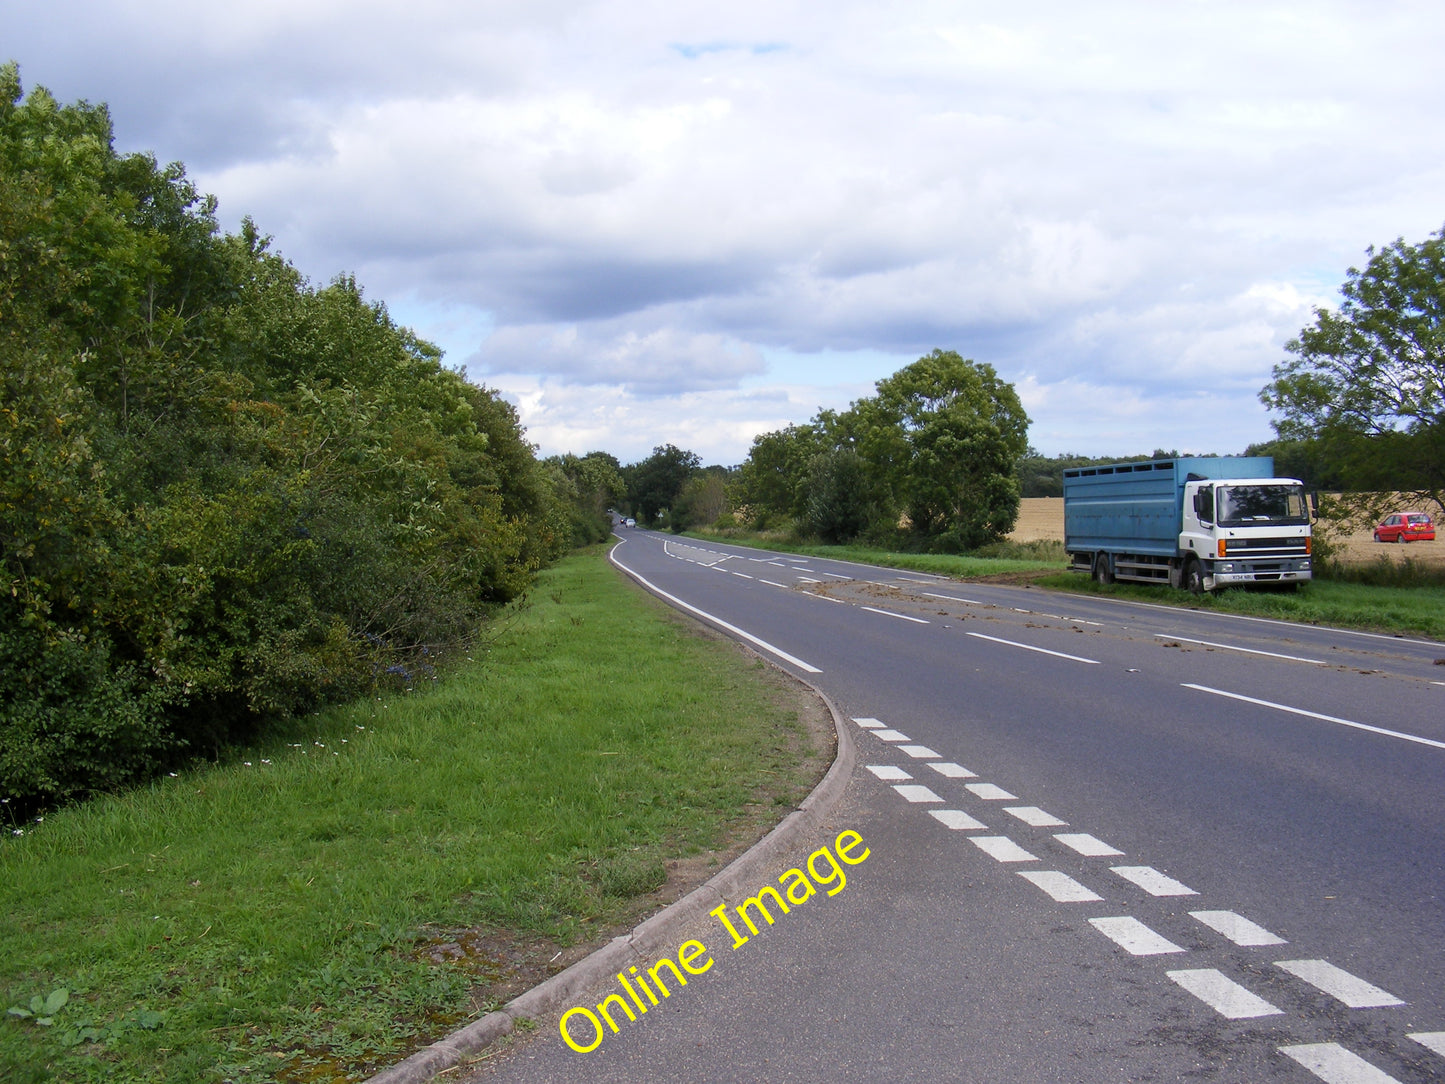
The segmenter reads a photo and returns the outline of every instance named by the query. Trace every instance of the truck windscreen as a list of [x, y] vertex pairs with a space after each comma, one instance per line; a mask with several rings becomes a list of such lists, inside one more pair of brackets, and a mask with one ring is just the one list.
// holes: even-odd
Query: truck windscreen
[[1217, 487], [1218, 523], [1222, 526], [1246, 526], [1260, 524], [1305, 524], [1309, 522], [1304, 487], [1297, 485], [1231, 485]]

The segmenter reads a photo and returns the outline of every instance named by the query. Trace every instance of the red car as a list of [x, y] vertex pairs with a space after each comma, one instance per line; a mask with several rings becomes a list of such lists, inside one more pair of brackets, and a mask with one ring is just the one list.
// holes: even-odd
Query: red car
[[1393, 542], [1402, 543], [1421, 540], [1434, 541], [1436, 536], [1433, 522], [1427, 514], [1415, 512], [1389, 514], [1374, 530], [1373, 537], [1376, 542]]

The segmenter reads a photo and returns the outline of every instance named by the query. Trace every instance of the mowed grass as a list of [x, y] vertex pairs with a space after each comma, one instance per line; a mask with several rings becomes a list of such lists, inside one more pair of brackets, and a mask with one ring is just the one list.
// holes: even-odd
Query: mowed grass
[[9, 1009], [64, 989], [70, 996], [45, 1025], [12, 1014], [0, 1023], [0, 1080], [83, 1081], [358, 1080], [494, 1006], [476, 969], [427, 950], [465, 930], [499, 931], [502, 938], [540, 937], [560, 945], [594, 938], [611, 923], [634, 920], [667, 875], [663, 860], [716, 847], [777, 821], [815, 783], [820, 756], [799, 720], [797, 694], [731, 644], [705, 639], [618, 577], [600, 549], [570, 558], [543, 575], [531, 598], [489, 644], [435, 687], [341, 707], [291, 726], [229, 764], [189, 771], [136, 791], [55, 812], [0, 841], [0, 995]]
[[1065, 564], [1062, 546], [1056, 543], [1001, 543], [978, 554], [936, 554], [886, 550], [858, 545], [829, 545], [802, 543], [735, 530], [722, 532], [698, 531], [684, 532], [688, 536], [699, 540], [721, 542], [746, 547], [901, 569], [927, 572], [967, 579], [1008, 573], [1056, 570]]

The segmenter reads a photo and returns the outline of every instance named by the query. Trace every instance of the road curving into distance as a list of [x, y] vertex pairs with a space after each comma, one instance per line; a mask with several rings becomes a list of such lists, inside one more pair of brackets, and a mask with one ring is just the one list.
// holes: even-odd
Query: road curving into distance
[[626, 530], [612, 560], [647, 589], [817, 686], [852, 726], [859, 755], [837, 802], [717, 896], [668, 926], [667, 936], [540, 1019], [536, 1035], [447, 1079], [527, 1081], [924, 1081], [1265, 1080], [1378, 1084], [1445, 1080], [1445, 827], [1441, 821], [1445, 755], [1445, 644], [989, 585]]

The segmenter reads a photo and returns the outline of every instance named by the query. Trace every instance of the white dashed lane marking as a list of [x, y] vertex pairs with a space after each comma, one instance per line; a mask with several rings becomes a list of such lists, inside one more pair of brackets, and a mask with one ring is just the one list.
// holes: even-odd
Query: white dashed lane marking
[[888, 781], [905, 781], [913, 778], [908, 772], [898, 767], [890, 765], [867, 765], [868, 770], [881, 780]]
[[1100, 661], [1042, 648], [1032, 645], [994, 637], [979, 633], [969, 632], [969, 636], [1040, 653], [1087, 664], [1098, 665]]
[[944, 809], [940, 810], [929, 810], [930, 814], [950, 829], [959, 830], [969, 830], [986, 829], [988, 826], [965, 812], [953, 809]]
[[1323, 960], [1312, 959], [1306, 960], [1277, 961], [1276, 965], [1343, 1003], [1349, 1008], [1365, 1008], [1404, 1005], [1404, 1001], [1373, 985]]
[[1194, 890], [1148, 866], [1113, 866], [1111, 871], [1134, 884], [1155, 897], [1198, 895]]
[[1053, 838], [1086, 857], [1119, 856], [1126, 853], [1107, 844], [1088, 833], [1068, 833], [1064, 834], [1055, 834]]
[[1281, 1046], [1279, 1050], [1328, 1084], [1400, 1084], [1396, 1079], [1338, 1044], [1332, 1043]]
[[1324, 666], [1332, 665], [1330, 663], [1320, 660], [1283, 654], [1231, 645], [1162, 634], [1155, 634], [1155, 637], [1177, 642], [1194, 644], [1216, 649], [1228, 650], [1265, 656], [1290, 661], [1295, 661]]
[[1101, 901], [1102, 897], [1077, 881], [1062, 872], [1052, 871], [1020, 871], [1019, 875], [1028, 880], [1047, 894], [1056, 902], [1066, 903], [1075, 902], [1092, 902]]
[[1154, 955], [1184, 952], [1185, 950], [1156, 933], [1137, 919], [1127, 916], [1088, 919], [1090, 924], [1121, 947], [1133, 955]]
[[1409, 1033], [1408, 1037], [1425, 1046], [1440, 1056], [1445, 1057], [1445, 1032], [1432, 1032], [1430, 1033]]
[[1286, 944], [1286, 940], [1231, 911], [1195, 911], [1190, 913], [1195, 919], [1218, 932], [1237, 945], [1247, 947]]
[[990, 783], [975, 783], [973, 784], [965, 784], [966, 789], [979, 798], [985, 800], [1017, 800], [1017, 796], [998, 786]]
[[942, 802], [943, 799], [926, 786], [915, 784], [894, 785], [894, 789], [910, 803], [923, 803]]
[[1445, 750], [1445, 742], [1349, 720], [1240, 694], [1191, 683], [1182, 683], [1183, 687], [1293, 714], [1368, 732], [1401, 739]]
[[1037, 807], [1031, 806], [1021, 806], [1019, 807], [1007, 807], [1005, 811], [1016, 818], [1033, 827], [1045, 827], [1066, 826], [1067, 822], [1057, 818]]
[[861, 606], [860, 608], [866, 611], [915, 623], [926, 624], [931, 623], [924, 619], [868, 606]]
[[948, 778], [975, 778], [977, 774], [954, 762], [935, 762], [928, 766]]
[[[1282, 1010], [1214, 968], [1191, 968], [1167, 971], [1167, 978], [1227, 1019], [1242, 1020], [1285, 1014]], [[1323, 960], [1285, 960], [1275, 965], [1353, 1009], [1405, 1005], [1403, 1000]], [[1335, 1042], [1283, 1046], [1277, 1048], [1327, 1084], [1400, 1084], [1392, 1077]], [[1133, 916], [1090, 917], [1091, 925], [1132, 956], [1168, 955], [1188, 952]], [[1231, 910], [1197, 910], [1188, 914], [1239, 947], [1256, 947], [1288, 944], [1283, 938]], [[854, 717], [854, 723], [914, 758], [929, 761], [929, 767], [947, 778], [976, 778], [976, 773], [956, 763], [935, 760], [940, 754], [926, 745], [906, 745], [910, 738], [873, 717]], [[1029, 869], [1017, 873], [1058, 903], [1102, 902], [1105, 897], [1061, 871]], [[1111, 872], [1155, 897], [1198, 896], [1198, 892], [1151, 866], [1109, 866]], [[927, 786], [906, 781], [914, 777], [900, 766], [869, 764], [866, 769], [912, 804], [940, 804], [945, 800]], [[1004, 835], [969, 835], [972, 845], [1002, 864], [1038, 862], [1039, 857]], [[1087, 833], [1055, 833], [1053, 838], [1083, 857], [1114, 857], [1126, 853]], [[929, 809], [930, 815], [952, 831], [986, 831], [988, 826], [960, 809]], [[1031, 827], [1060, 827], [1069, 823], [1034, 805], [1004, 807], [1013, 818]], [[965, 789], [981, 800], [1017, 800], [1017, 796], [992, 783], [965, 783]], [[1411, 1032], [1407, 1037], [1445, 1058], [1445, 1032]]]
[[1281, 1010], [1214, 969], [1192, 969], [1166, 972], [1169, 978], [1227, 1019], [1244, 1019], [1283, 1014]]
[[998, 861], [1004, 863], [1038, 861], [1037, 857], [1006, 837], [1000, 836], [973, 836], [968, 837], [973, 844]]

